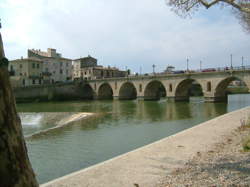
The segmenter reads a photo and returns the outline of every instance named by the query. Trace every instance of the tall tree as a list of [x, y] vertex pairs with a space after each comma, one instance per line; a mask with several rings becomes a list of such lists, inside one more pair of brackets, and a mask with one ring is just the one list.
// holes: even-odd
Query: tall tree
[[16, 106], [15, 101], [10, 83], [8, 69], [8, 61], [5, 57], [1, 33], [0, 34], [0, 186], [7, 187], [37, 187], [38, 185], [27, 154], [27, 151], [22, 131], [21, 122], [16, 110]]
[[240, 21], [243, 27], [246, 31], [250, 32], [250, 0], [166, 0], [167, 5], [171, 7], [174, 12], [181, 16], [186, 16], [191, 14], [196, 11], [201, 7], [209, 8], [213, 6], [231, 6], [233, 11], [233, 12]]

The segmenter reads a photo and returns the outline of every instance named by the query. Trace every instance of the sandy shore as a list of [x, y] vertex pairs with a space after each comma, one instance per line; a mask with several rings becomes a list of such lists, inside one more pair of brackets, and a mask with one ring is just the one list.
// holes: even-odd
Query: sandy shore
[[233, 131], [230, 135], [226, 136], [223, 141], [216, 144], [207, 152], [197, 152], [197, 154], [182, 167], [173, 169], [168, 175], [160, 181], [158, 187], [189, 187], [198, 186], [196, 187], [205, 186], [250, 186], [250, 152], [244, 152], [242, 145], [242, 140], [247, 137], [250, 133], [250, 126], [245, 126]]
[[195, 156], [210, 152], [214, 149], [216, 144], [223, 142], [239, 127], [241, 126], [241, 121], [247, 119], [250, 114], [250, 107], [242, 109], [221, 116], [179, 133], [133, 151], [115, 158], [83, 170], [71, 174], [40, 186], [44, 187], [73, 186], [92, 186], [96, 187], [101, 186], [117, 187], [126, 186], [155, 186], [162, 185], [168, 186], [167, 176], [171, 175], [178, 168], [184, 168]]

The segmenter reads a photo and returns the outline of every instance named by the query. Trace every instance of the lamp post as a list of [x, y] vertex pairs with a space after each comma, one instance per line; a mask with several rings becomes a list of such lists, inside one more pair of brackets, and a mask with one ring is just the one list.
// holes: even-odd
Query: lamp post
[[200, 61], [200, 71], [202, 71], [202, 61]]
[[233, 69], [233, 65], [232, 62], [233, 64], [232, 59], [232, 55], [231, 53], [230, 57], [231, 69]]
[[244, 57], [242, 55], [242, 62], [241, 66], [242, 64], [242, 70], [244, 66]]
[[189, 70], [189, 59], [187, 57], [187, 73]]
[[153, 74], [155, 74], [155, 69], [156, 65], [153, 64], [152, 66], [153, 68]]
[[140, 65], [140, 76], [142, 73], [142, 67]]

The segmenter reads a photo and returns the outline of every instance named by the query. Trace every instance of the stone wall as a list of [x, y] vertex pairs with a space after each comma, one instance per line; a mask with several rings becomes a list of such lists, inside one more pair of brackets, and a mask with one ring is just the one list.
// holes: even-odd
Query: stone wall
[[16, 88], [13, 89], [15, 98], [17, 102], [25, 102], [44, 101], [51, 101], [72, 100], [87, 99], [89, 98], [88, 94], [86, 94], [84, 90], [84, 86], [80, 84], [76, 84], [70, 83], [72, 84], [64, 84], [50, 85], [32, 86], [28, 87]]

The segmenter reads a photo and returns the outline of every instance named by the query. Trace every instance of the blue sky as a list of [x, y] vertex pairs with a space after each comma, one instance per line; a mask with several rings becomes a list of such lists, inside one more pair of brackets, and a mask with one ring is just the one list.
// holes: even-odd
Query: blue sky
[[250, 34], [246, 34], [232, 14], [229, 8], [219, 9], [221, 8], [202, 9], [194, 14], [192, 19], [184, 19], [171, 12], [169, 7], [165, 5], [165, 0], [77, 0], [34, 0], [0, 0], [0, 15], [3, 27], [2, 32], [6, 54], [9, 59], [14, 59], [27, 56], [27, 49], [30, 48], [45, 50], [49, 47], [55, 48], [66, 57], [73, 59], [86, 56], [89, 54], [97, 58], [100, 65], [108, 66], [109, 65], [118, 67], [122, 69], [126, 66], [134, 72], [138, 72], [141, 66], [143, 73], [152, 72], [152, 65], [156, 64], [156, 71], [163, 71], [167, 65], [172, 65], [179, 69], [186, 69], [186, 57], [190, 59], [190, 69], [198, 69], [200, 59], [204, 68], [209, 67], [230, 66], [230, 54], [233, 53], [233, 65], [241, 66], [241, 56], [244, 56], [245, 64], [250, 65]]

